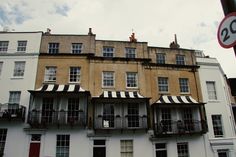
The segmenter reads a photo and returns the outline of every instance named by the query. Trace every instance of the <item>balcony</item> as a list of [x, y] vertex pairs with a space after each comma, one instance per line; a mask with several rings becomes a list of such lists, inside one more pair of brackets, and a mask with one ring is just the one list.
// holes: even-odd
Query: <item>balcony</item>
[[0, 120], [5, 121], [3, 120], [12, 121], [16, 121], [20, 120], [24, 121], [25, 120], [25, 116], [26, 108], [25, 106], [22, 106], [18, 104], [10, 104], [6, 103], [8, 104], [0, 104]]
[[102, 116], [100, 115], [95, 118], [95, 123], [94, 128], [98, 130], [124, 130], [122, 129], [130, 130], [143, 129], [147, 129], [147, 117], [146, 115], [142, 116], [137, 115], [137, 116], [132, 115], [127, 115], [123, 117], [119, 116], [120, 115], [114, 116]]
[[85, 121], [86, 121], [85, 117], [85, 113], [81, 110], [77, 111], [69, 111], [59, 110], [61, 111], [49, 110], [45, 111], [39, 110], [33, 110], [29, 112], [28, 122], [31, 126], [33, 128], [44, 128], [55, 125], [59, 127], [62, 126], [85, 126]]
[[155, 134], [158, 136], [163, 136], [178, 135], [195, 134], [201, 134], [206, 133], [207, 129], [207, 126], [206, 121], [193, 120], [189, 121], [184, 121], [180, 120], [176, 121], [166, 120], [164, 120], [156, 124], [155, 125]]

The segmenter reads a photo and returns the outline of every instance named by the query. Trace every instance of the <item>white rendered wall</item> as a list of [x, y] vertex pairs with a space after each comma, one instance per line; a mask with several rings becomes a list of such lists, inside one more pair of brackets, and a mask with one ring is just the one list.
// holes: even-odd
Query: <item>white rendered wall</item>
[[[26, 90], [30, 90], [34, 89], [35, 84], [36, 74], [38, 59], [39, 50], [41, 39], [42, 33], [39, 32], [35, 33], [15, 33], [9, 32], [11, 33], [0, 33], [0, 41], [9, 41], [8, 52], [6, 53], [0, 53], [0, 62], [3, 62], [2, 71], [0, 77], [0, 103], [5, 104], [3, 103], [8, 103], [9, 99], [9, 91], [21, 91], [20, 104], [28, 108], [30, 96], [30, 93]], [[8, 128], [7, 136], [4, 153], [4, 157], [11, 157], [16, 156], [21, 157], [25, 157], [24, 150], [29, 148], [25, 148], [25, 144], [27, 140], [27, 135], [24, 129], [27, 124], [22, 121], [12, 121], [10, 122], [6, 121], [0, 123], [0, 128]], [[25, 67], [24, 76], [19, 78], [13, 77], [14, 65], [16, 61], [25, 61]], [[17, 48], [17, 40], [27, 40], [27, 44], [26, 53], [16, 52]]]
[[[202, 92], [203, 98], [203, 102], [206, 102], [205, 106], [206, 112], [209, 131], [208, 132], [205, 136], [206, 142], [206, 146], [207, 144], [209, 148], [208, 151], [208, 156], [213, 156], [217, 157], [217, 149], [228, 149], [230, 152], [231, 157], [235, 156], [235, 133], [233, 127], [233, 117], [230, 110], [231, 106], [231, 105], [228, 93], [228, 88], [226, 84], [223, 72], [219, 64], [216, 59], [212, 58], [197, 58], [197, 62], [200, 66], [199, 73]], [[223, 137], [219, 138], [215, 138], [213, 130], [213, 127], [211, 115], [213, 115], [214, 114], [220, 114], [222, 117], [223, 133]], [[208, 99], [208, 95], [207, 90], [206, 81], [214, 81], [216, 89], [217, 98], [218, 99], [213, 101]], [[231, 144], [234, 143], [234, 145]]]
[[27, 41], [26, 53], [39, 53], [40, 46], [41, 42], [41, 38], [42, 32], [7, 32], [3, 33], [0, 33], [0, 41], [9, 41], [8, 48], [8, 52], [6, 52], [12, 54], [17, 52], [17, 45], [18, 45], [17, 41]]

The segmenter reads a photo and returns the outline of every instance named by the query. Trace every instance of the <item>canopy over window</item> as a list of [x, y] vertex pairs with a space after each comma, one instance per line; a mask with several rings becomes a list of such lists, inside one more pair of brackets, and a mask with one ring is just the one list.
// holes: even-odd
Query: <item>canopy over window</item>
[[134, 99], [141, 98], [146, 98], [140, 94], [136, 91], [105, 91], [98, 97], [96, 98], [115, 98], [119, 99], [124, 98]]
[[44, 85], [37, 89], [33, 90], [27, 90], [31, 93], [42, 92], [71, 92], [75, 93], [82, 92], [87, 92], [78, 84], [63, 85], [55, 84], [44, 84]]
[[158, 105], [159, 104], [187, 104], [185, 105], [192, 104], [203, 104], [205, 103], [198, 102], [190, 96], [166, 96], [164, 95], [160, 97], [154, 104]]

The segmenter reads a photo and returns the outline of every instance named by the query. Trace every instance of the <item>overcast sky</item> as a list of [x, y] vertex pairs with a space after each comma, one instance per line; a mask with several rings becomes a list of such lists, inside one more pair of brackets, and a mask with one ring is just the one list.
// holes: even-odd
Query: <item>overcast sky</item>
[[217, 37], [217, 32], [218, 26], [224, 16], [220, 0], [144, 0], [36, 0], [1, 0], [0, 7], [0, 30], [7, 26], [10, 30], [21, 31], [44, 31], [48, 28], [52, 29], [52, 33], [87, 34], [90, 27], [96, 35], [96, 39], [111, 40], [128, 40], [132, 30], [136, 33], [137, 41], [144, 41], [148, 42], [149, 46], [168, 47], [170, 42], [174, 40], [174, 34], [177, 34], [178, 42], [181, 48], [203, 50], [204, 54], [215, 58], [219, 61], [227, 77], [236, 77], [236, 58], [233, 49], [224, 49], [218, 44]]

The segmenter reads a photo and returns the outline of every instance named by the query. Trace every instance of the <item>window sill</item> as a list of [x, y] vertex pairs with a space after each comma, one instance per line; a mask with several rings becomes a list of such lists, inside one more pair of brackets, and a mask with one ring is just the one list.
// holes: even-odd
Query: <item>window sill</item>
[[15, 80], [20, 79], [24, 79], [24, 77], [12, 77], [9, 79]]
[[185, 92], [187, 93], [181, 92], [180, 95], [190, 95], [190, 92]]
[[68, 82], [68, 84], [73, 84], [71, 85], [76, 84], [80, 84], [80, 82]]
[[140, 88], [136, 87], [126, 87], [127, 90], [138, 90]]
[[42, 83], [47, 84], [56, 84], [56, 81], [45, 81]]
[[113, 86], [102, 86], [102, 89], [115, 89], [115, 87]]
[[219, 100], [209, 100], [206, 102], [215, 103], [219, 103], [221, 101]]
[[159, 95], [164, 95], [162, 94], [169, 95], [170, 93], [168, 90], [167, 92], [159, 91]]

